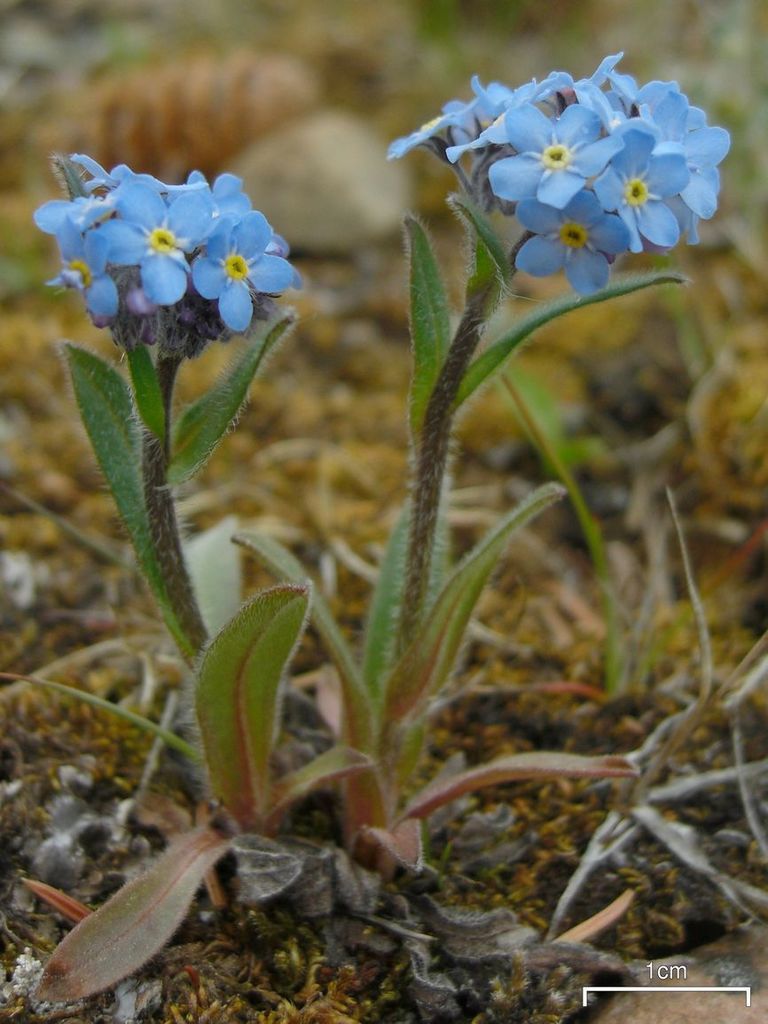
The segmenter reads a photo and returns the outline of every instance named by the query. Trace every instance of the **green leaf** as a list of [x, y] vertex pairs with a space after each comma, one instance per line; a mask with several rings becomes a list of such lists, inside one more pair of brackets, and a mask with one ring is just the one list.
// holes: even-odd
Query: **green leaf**
[[165, 436], [166, 422], [164, 403], [156, 370], [151, 354], [146, 346], [140, 344], [126, 354], [132, 381], [134, 398], [139, 414], [146, 427], [162, 442]]
[[[311, 621], [331, 657], [339, 675], [345, 706], [344, 718], [347, 732], [345, 737], [352, 746], [362, 750], [367, 750], [371, 741], [371, 706], [357, 665], [347, 642], [340, 629], [328, 604], [320, 593], [314, 591], [311, 609]], [[292, 582], [300, 582], [307, 578], [306, 570], [290, 551], [274, 539], [251, 531], [243, 531], [233, 536], [233, 541], [254, 553], [263, 566], [280, 578]]]
[[410, 272], [410, 326], [413, 356], [413, 370], [409, 400], [409, 414], [411, 429], [415, 437], [420, 433], [427, 405], [445, 358], [450, 339], [450, 320], [448, 303], [439, 268], [427, 234], [419, 222], [408, 215], [404, 221], [408, 245]]
[[491, 285], [495, 276], [498, 286], [490, 300], [491, 306], [487, 311], [489, 314], [496, 305], [511, 277], [511, 267], [509, 255], [502, 241], [485, 215], [466, 195], [454, 194], [449, 197], [448, 202], [451, 208], [470, 230], [474, 238], [475, 264], [468, 283], [467, 290], [468, 294], [474, 294]]
[[172, 457], [168, 469], [168, 480], [171, 485], [179, 484], [189, 479], [201, 469], [223, 437], [235, 422], [247, 398], [249, 387], [268, 353], [275, 347], [294, 320], [287, 315], [280, 320], [258, 341], [249, 341], [241, 354], [224, 375], [196, 401], [189, 406], [176, 421], [173, 431]]
[[541, 305], [531, 314], [520, 319], [512, 330], [490, 345], [467, 369], [454, 404], [454, 409], [458, 408], [536, 329], [571, 311], [647, 288], [654, 285], [669, 283], [685, 283], [686, 279], [683, 275], [669, 271], [662, 271], [643, 274], [619, 276], [603, 290], [588, 296], [580, 296], [576, 294], [567, 294]]
[[560, 778], [605, 777], [616, 778], [637, 776], [638, 770], [626, 758], [616, 755], [589, 757], [569, 753], [536, 751], [503, 756], [477, 767], [443, 778], [436, 778], [413, 797], [401, 815], [400, 821], [425, 818], [438, 808], [465, 794], [486, 787], [517, 781], [532, 780], [547, 780]]
[[368, 757], [346, 746], [336, 745], [325, 751], [300, 768], [280, 778], [273, 787], [271, 810], [267, 827], [268, 831], [280, 824], [280, 820], [290, 806], [317, 789], [330, 783], [371, 768], [373, 764]]
[[214, 638], [203, 655], [196, 684], [196, 708], [213, 792], [242, 828], [259, 828], [268, 805], [271, 784], [269, 763], [279, 723], [281, 679], [304, 627], [309, 599], [309, 587], [292, 584], [281, 584], [255, 595]]
[[413, 714], [422, 703], [441, 688], [450, 675], [469, 620], [482, 590], [512, 534], [566, 493], [559, 484], [548, 484], [539, 488], [515, 509], [502, 518], [495, 528], [462, 560], [453, 572], [409, 647], [403, 654], [388, 681], [384, 720], [388, 722], [399, 722], [406, 716]]
[[169, 629], [182, 651], [190, 655], [194, 652], [173, 611], [151, 537], [140, 474], [141, 446], [139, 427], [134, 415], [129, 387], [118, 373], [96, 354], [65, 342], [64, 349], [80, 413], [99, 465], [106, 479], [120, 515], [128, 531], [140, 566], [153, 592]]
[[396, 652], [397, 633], [403, 597], [403, 587], [409, 528], [409, 505], [405, 504], [390, 534], [370, 603], [364, 636], [363, 675], [366, 686], [376, 701], [380, 695], [383, 679], [391, 668]]
[[184, 835], [173, 842], [155, 864], [142, 875], [125, 885], [98, 910], [84, 918], [65, 938], [48, 961], [36, 994], [38, 1000], [60, 1002], [79, 1000], [109, 988], [136, 971], [168, 942], [183, 920], [205, 875], [229, 849], [231, 840], [208, 826]]
[[235, 615], [242, 602], [241, 551], [231, 542], [238, 523], [236, 516], [227, 516], [214, 526], [184, 542], [184, 552], [189, 572], [203, 619], [209, 633], [214, 634]]

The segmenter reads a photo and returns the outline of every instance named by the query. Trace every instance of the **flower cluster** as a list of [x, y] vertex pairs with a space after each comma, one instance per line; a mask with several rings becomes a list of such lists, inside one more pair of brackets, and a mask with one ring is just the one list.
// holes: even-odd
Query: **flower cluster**
[[570, 283], [581, 295], [593, 292], [607, 284], [611, 262], [622, 252], [667, 251], [686, 233], [689, 244], [698, 242], [697, 223], [714, 215], [719, 187], [718, 165], [729, 150], [730, 138], [724, 129], [707, 125], [705, 112], [691, 104], [676, 82], [653, 81], [640, 87], [633, 77], [615, 70], [622, 54], [607, 57], [590, 78], [575, 80], [567, 72], [554, 72], [540, 83], [534, 80], [514, 90], [495, 82], [484, 87], [476, 77], [472, 80], [473, 100], [449, 102], [440, 116], [390, 146], [389, 158], [399, 157], [421, 144], [455, 167], [463, 188], [486, 210], [496, 208], [516, 216], [529, 235], [517, 252], [515, 266], [533, 275], [545, 276], [564, 269]]
[[252, 320], [262, 318], [270, 312], [270, 297], [300, 283], [299, 276], [286, 258], [289, 249], [242, 190], [242, 179], [222, 173], [211, 186], [200, 172], [192, 172], [184, 185], [168, 185], [147, 174], [137, 174], [123, 164], [108, 172], [88, 156], [74, 155], [67, 161], [91, 175], [85, 182], [74, 176], [81, 194], [43, 204], [33, 215], [38, 228], [57, 237], [63, 263], [62, 271], [50, 283], [80, 290], [95, 324], [111, 327], [117, 342], [129, 349], [140, 343], [151, 344], [189, 356], [196, 355], [210, 341], [249, 331]]

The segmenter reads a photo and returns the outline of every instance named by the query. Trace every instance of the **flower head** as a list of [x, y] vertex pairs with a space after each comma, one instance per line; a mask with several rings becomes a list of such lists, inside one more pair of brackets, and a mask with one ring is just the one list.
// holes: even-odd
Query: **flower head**
[[252, 211], [236, 224], [224, 218], [216, 227], [208, 240], [205, 255], [197, 258], [192, 267], [193, 283], [203, 298], [218, 300], [218, 307], [221, 318], [231, 330], [240, 332], [246, 330], [250, 324], [254, 309], [254, 293], [276, 294], [295, 284], [294, 270], [283, 256], [274, 255], [267, 251], [272, 243], [273, 232], [265, 217], [257, 211]]
[[64, 265], [59, 275], [47, 283], [78, 289], [83, 293], [89, 312], [96, 317], [113, 317], [118, 311], [118, 295], [115, 283], [106, 272], [109, 245], [101, 231], [92, 231], [84, 236], [72, 220], [65, 218], [55, 232]]
[[589, 294], [605, 286], [608, 280], [610, 263], [617, 254], [627, 250], [630, 235], [627, 229], [617, 216], [605, 213], [595, 195], [591, 191], [581, 190], [561, 211], [531, 199], [520, 201], [516, 212], [521, 224], [535, 235], [521, 246], [516, 258], [516, 267], [535, 276], [547, 276], [563, 269], [572, 287], [581, 294]]

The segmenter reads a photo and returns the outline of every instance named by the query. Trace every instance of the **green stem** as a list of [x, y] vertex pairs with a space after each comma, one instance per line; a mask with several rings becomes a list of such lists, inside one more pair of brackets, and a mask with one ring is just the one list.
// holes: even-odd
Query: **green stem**
[[169, 599], [189, 645], [187, 653], [193, 655], [201, 650], [207, 641], [207, 633], [185, 562], [174, 501], [167, 479], [167, 469], [170, 459], [171, 413], [173, 390], [177, 373], [182, 361], [181, 357], [165, 357], [158, 360], [157, 369], [164, 404], [166, 429], [162, 440], [146, 428], [142, 432], [142, 470], [145, 500], [154, 549], [164, 578]]
[[599, 523], [590, 511], [575, 478], [546, 433], [541, 427], [512, 380], [510, 371], [501, 376], [501, 381], [508, 392], [516, 410], [530, 439], [551, 466], [567, 491], [583, 533], [600, 587], [601, 601], [606, 630], [605, 661], [605, 687], [607, 692], [612, 693], [617, 689], [621, 676], [622, 664], [620, 642], [620, 625], [617, 603], [603, 536]]
[[[416, 634], [426, 598], [440, 505], [448, 463], [454, 414], [454, 404], [462, 381], [480, 340], [487, 316], [487, 303], [496, 286], [495, 280], [474, 288], [470, 279], [463, 313], [428, 402], [420, 435], [415, 441], [414, 469], [411, 487], [411, 513], [406, 561], [405, 587], [398, 636], [400, 650], [405, 649]], [[516, 254], [531, 234], [526, 232], [518, 240], [509, 254], [510, 278], [514, 275]]]

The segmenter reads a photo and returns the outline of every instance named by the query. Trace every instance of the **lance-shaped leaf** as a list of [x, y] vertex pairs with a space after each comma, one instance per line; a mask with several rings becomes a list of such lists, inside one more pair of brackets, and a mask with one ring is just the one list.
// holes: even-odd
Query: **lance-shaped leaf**
[[[361, 750], [368, 750], [371, 740], [371, 707], [356, 663], [346, 640], [341, 632], [329, 606], [321, 594], [314, 591], [311, 609], [311, 621], [321, 638], [338, 671], [345, 707], [346, 740], [354, 747]], [[274, 539], [251, 531], [243, 531], [233, 536], [233, 541], [255, 554], [260, 563], [281, 579], [291, 582], [299, 582], [307, 578], [306, 570], [290, 551]]]
[[316, 757], [312, 761], [277, 780], [272, 787], [270, 813], [265, 827], [269, 831], [278, 826], [282, 817], [290, 806], [319, 788], [372, 767], [370, 758], [346, 746], [336, 745]]
[[520, 319], [510, 331], [494, 342], [469, 366], [460, 387], [454, 406], [456, 410], [535, 330], [568, 312], [644, 289], [654, 285], [669, 283], [685, 283], [685, 277], [675, 272], [664, 271], [635, 275], [618, 276], [607, 287], [591, 295], [566, 294], [541, 305], [531, 314]]
[[510, 258], [501, 239], [486, 216], [473, 201], [464, 195], [454, 194], [448, 198], [449, 205], [466, 226], [474, 240], [474, 265], [467, 284], [467, 295], [476, 294], [484, 290], [488, 289], [487, 316], [493, 311], [502, 295], [511, 277], [511, 267]]
[[638, 771], [626, 758], [616, 755], [590, 757], [558, 752], [528, 752], [496, 758], [488, 763], [430, 783], [412, 798], [401, 815], [401, 822], [410, 818], [424, 819], [439, 807], [469, 793], [486, 787], [512, 782], [531, 780], [545, 781], [560, 778], [618, 778], [636, 776]]
[[159, 381], [153, 360], [148, 348], [144, 345], [140, 344], [126, 353], [132, 381], [135, 404], [143, 423], [161, 441], [165, 438], [166, 422], [165, 409]]
[[280, 707], [280, 685], [286, 665], [300, 637], [305, 621], [309, 599], [309, 589], [307, 585], [282, 584], [256, 594], [215, 637], [205, 652], [200, 665], [196, 687], [196, 707], [211, 784], [216, 795], [243, 829], [259, 828], [269, 798], [270, 782], [269, 762], [277, 730]]
[[91, 352], [68, 343], [63, 345], [80, 413], [99, 465], [106, 479], [120, 515], [129, 533], [140, 567], [152, 590], [168, 627], [182, 651], [188, 654], [194, 653], [173, 611], [152, 541], [140, 476], [141, 454], [140, 432], [134, 415], [130, 389], [121, 376], [101, 358]]
[[448, 302], [436, 258], [426, 232], [419, 222], [408, 215], [404, 222], [408, 246], [410, 273], [410, 328], [412, 344], [413, 369], [409, 399], [409, 417], [413, 436], [419, 436], [427, 404], [441, 369], [449, 345], [450, 323]]
[[46, 883], [32, 879], [22, 878], [22, 883], [41, 901], [46, 903], [64, 917], [76, 925], [94, 912], [86, 905], [58, 889]]
[[205, 875], [228, 850], [231, 840], [207, 826], [194, 831], [174, 841], [154, 865], [144, 874], [126, 885], [97, 911], [85, 917], [59, 945], [47, 964], [40, 984], [35, 994], [37, 999], [48, 1001], [71, 1001], [87, 997], [110, 987], [137, 970], [168, 942], [181, 923]]
[[512, 534], [565, 494], [564, 488], [556, 484], [548, 484], [539, 488], [517, 507], [501, 519], [499, 523], [459, 564], [450, 576], [419, 631], [395, 667], [388, 681], [384, 720], [396, 722], [411, 714], [430, 696], [438, 692], [450, 675], [469, 620], [482, 590]]
[[401, 611], [409, 526], [409, 505], [405, 504], [390, 534], [371, 599], [364, 636], [363, 667], [363, 678], [370, 693], [378, 700], [383, 679], [390, 668], [396, 651], [397, 631]]
[[294, 320], [289, 314], [280, 320], [258, 341], [249, 341], [241, 354], [225, 374], [196, 401], [189, 406], [177, 420], [173, 430], [172, 456], [168, 471], [168, 480], [173, 486], [189, 479], [201, 469], [225, 434], [234, 424], [247, 398], [249, 387], [268, 353], [273, 350]]

